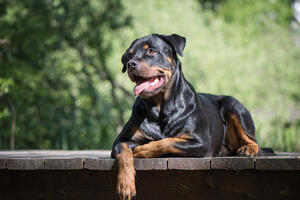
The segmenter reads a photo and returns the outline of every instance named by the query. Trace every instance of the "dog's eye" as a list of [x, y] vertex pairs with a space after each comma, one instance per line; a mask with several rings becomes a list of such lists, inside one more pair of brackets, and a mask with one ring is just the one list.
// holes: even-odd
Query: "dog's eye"
[[157, 52], [158, 51], [152, 48], [149, 48], [147, 53], [150, 55], [155, 55]]

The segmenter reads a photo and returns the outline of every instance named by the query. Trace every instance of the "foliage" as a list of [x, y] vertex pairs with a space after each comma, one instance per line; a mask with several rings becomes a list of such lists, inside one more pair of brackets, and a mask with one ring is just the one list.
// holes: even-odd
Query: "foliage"
[[0, 0], [0, 128], [0, 149], [9, 149], [13, 121], [12, 110], [16, 110], [15, 148], [19, 149], [26, 148], [88, 149], [97, 148], [110, 148], [112, 142], [120, 129], [129, 117], [133, 100], [132, 90], [133, 86], [126, 75], [121, 73], [121, 55], [132, 41], [138, 37], [153, 33], [177, 33], [187, 38], [187, 45], [182, 59], [184, 72], [187, 78], [195, 87], [197, 91], [235, 96], [251, 110], [257, 127], [257, 136], [261, 146], [273, 146], [276, 150], [293, 151], [300, 151], [300, 121], [298, 113], [300, 109], [300, 55], [300, 48], [296, 46], [294, 40], [300, 37], [300, 33], [289, 28], [292, 17], [291, 1], [273, 0], [191, 0], [183, 2], [178, 0], [152, 1], [129, 0], [121, 2], [116, 0], [111, 1], [81, 0], [71, 2], [66, 0], [35, 1]]
[[1, 1], [3, 11], [0, 20], [2, 46], [1, 51], [1, 102], [0, 106], [1, 116], [1, 142], [4, 149], [8, 149], [12, 117], [7, 114], [8, 110], [16, 109], [16, 148], [55, 148], [70, 149], [93, 148], [109, 148], [109, 142], [113, 139], [109, 132], [116, 132], [115, 127], [124, 123], [123, 114], [124, 108], [128, 103], [127, 98], [116, 93], [124, 93], [125, 89], [117, 82], [107, 66], [107, 57], [112, 52], [110, 33], [129, 23], [129, 17], [122, 12], [122, 4], [118, 1], [90, 1], [84, 0], [71, 2], [66, 0], [40, 1], [33, 0], [23, 1]]

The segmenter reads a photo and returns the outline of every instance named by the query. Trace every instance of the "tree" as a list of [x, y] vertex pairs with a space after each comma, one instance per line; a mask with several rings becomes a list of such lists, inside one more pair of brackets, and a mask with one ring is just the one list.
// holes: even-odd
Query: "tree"
[[[128, 92], [115, 78], [107, 64], [107, 58], [112, 50], [111, 41], [113, 37], [112, 33], [117, 31], [122, 27], [130, 25], [130, 19], [123, 11], [121, 2], [117, 0], [97, 1], [80, 0], [76, 1], [58, 0], [43, 1], [31, 0], [26, 1], [8, 0], [1, 0], [0, 5], [1, 9], [0, 22], [0, 82], [1, 86], [0, 97], [0, 119], [2, 148], [8, 149], [8, 140], [11, 140], [11, 148], [15, 143], [15, 148], [61, 148], [65, 149], [92, 148], [106, 147], [116, 131], [116, 127], [124, 124], [124, 110], [129, 104], [130, 100]], [[110, 91], [111, 96], [107, 96], [106, 91]]]

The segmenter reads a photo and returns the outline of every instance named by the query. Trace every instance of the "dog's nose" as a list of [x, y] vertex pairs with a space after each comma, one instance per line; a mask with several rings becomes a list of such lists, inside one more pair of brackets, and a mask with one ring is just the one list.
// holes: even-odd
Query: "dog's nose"
[[134, 70], [138, 68], [140, 64], [137, 60], [130, 60], [128, 63], [128, 68], [132, 70]]

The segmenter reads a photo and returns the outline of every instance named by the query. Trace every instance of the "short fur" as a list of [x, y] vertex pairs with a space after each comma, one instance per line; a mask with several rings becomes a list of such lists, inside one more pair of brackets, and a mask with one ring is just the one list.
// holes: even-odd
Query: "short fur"
[[[124, 144], [126, 147], [126, 151], [130, 150], [133, 154], [127, 153], [126, 155], [145, 158], [167, 156], [194, 157], [221, 156], [231, 155], [246, 156], [254, 156], [262, 153], [256, 142], [255, 135], [255, 127], [250, 113], [243, 104], [236, 99], [230, 96], [216, 95], [200, 93], [196, 93], [193, 87], [185, 78], [182, 71], [182, 66], [176, 54], [183, 56], [183, 52], [186, 42], [185, 38], [176, 34], [170, 35], [165, 35], [153, 34], [135, 40], [127, 50], [122, 57], [123, 68], [122, 71], [128, 70], [128, 75], [132, 81], [136, 81], [138, 76], [148, 78], [156, 75], [160, 75], [164, 76], [165, 84], [160, 88], [153, 92], [140, 94], [137, 98], [132, 109], [132, 115], [117, 138], [113, 145], [111, 157], [117, 158], [120, 166], [125, 166], [118, 157], [124, 150]], [[131, 178], [131, 182], [118, 181], [117, 191], [120, 195], [120, 199], [132, 199], [135, 195], [135, 186]], [[122, 174], [128, 174], [132, 179], [133, 169], [121, 168]], [[129, 189], [134, 187], [134, 191]], [[128, 179], [125, 175], [124, 180]]]

